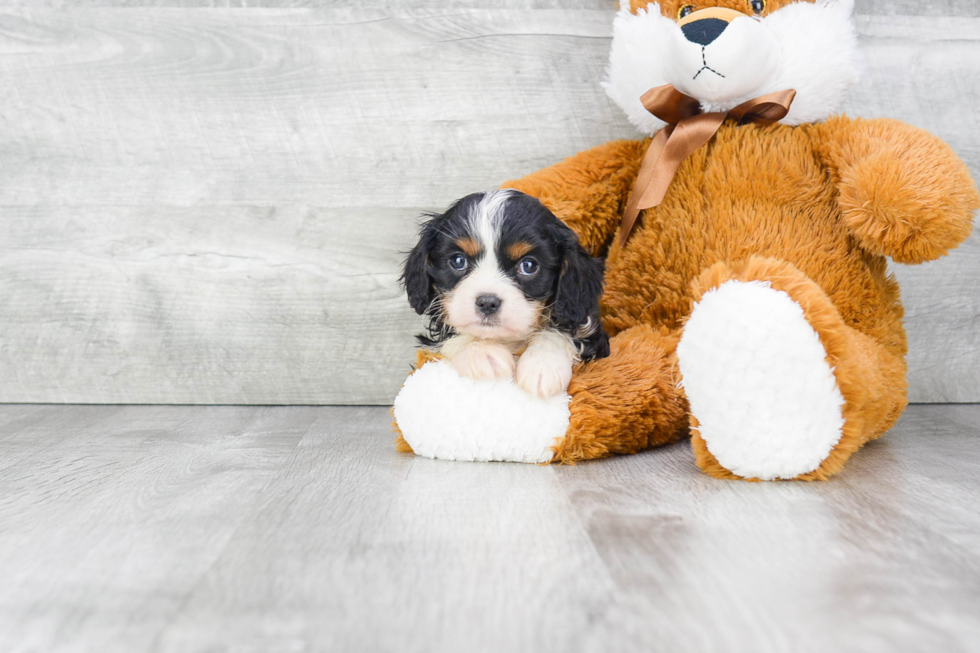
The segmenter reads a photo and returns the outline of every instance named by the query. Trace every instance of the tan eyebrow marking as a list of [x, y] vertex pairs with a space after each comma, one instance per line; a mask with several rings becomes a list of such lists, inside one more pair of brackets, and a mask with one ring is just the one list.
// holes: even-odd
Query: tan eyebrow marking
[[510, 259], [515, 260], [519, 259], [529, 253], [534, 248], [529, 242], [519, 241], [508, 246], [507, 253]]
[[473, 238], [462, 238], [455, 241], [455, 244], [467, 255], [474, 258], [481, 250], [480, 246]]

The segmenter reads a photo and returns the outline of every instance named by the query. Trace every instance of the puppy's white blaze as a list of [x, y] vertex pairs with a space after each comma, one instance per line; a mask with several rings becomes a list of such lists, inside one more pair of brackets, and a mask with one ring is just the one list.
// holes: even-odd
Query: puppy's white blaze
[[[488, 192], [468, 218], [468, 229], [480, 244], [483, 254], [469, 274], [450, 292], [446, 305], [447, 322], [459, 332], [479, 337], [512, 340], [522, 340], [536, 328], [540, 315], [540, 307], [527, 299], [517, 285], [501, 271], [496, 253], [499, 230], [504, 214], [504, 205], [514, 192], [508, 189]], [[477, 297], [484, 294], [492, 294], [501, 299], [501, 305], [493, 326], [485, 325], [476, 306]]]
[[485, 253], [480, 265], [489, 262], [496, 267], [496, 249], [499, 227], [504, 215], [503, 207], [514, 191], [508, 189], [501, 189], [488, 192], [477, 206], [474, 213], [470, 216], [468, 221], [470, 230], [477, 238], [483, 247]]
[[[477, 239], [482, 247], [483, 255], [472, 274], [474, 277], [482, 274], [497, 275], [499, 266], [496, 255], [499, 227], [503, 217], [503, 207], [510, 195], [510, 191], [506, 190], [489, 191], [477, 206], [475, 214], [470, 216], [469, 223], [471, 233], [475, 234]], [[486, 281], [495, 284], [497, 278], [491, 278]]]

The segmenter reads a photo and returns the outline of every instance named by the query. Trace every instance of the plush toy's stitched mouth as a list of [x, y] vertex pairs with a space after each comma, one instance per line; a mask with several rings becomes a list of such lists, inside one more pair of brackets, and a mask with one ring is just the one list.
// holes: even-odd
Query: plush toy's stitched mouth
[[705, 55], [706, 46], [702, 46], [702, 62], [703, 66], [694, 76], [691, 80], [696, 80], [700, 75], [702, 73], [707, 70], [708, 71], [715, 74], [721, 78], [725, 78], [725, 75], [722, 74], [708, 66], [706, 60], [706, 53]]

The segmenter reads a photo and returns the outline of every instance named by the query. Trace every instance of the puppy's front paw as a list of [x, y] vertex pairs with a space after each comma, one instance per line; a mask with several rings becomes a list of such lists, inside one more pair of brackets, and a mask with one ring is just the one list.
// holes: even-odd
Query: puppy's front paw
[[572, 375], [572, 365], [568, 357], [547, 351], [536, 351], [530, 348], [521, 357], [517, 365], [516, 382], [524, 391], [540, 399], [546, 399], [566, 391]]
[[515, 357], [508, 348], [498, 343], [476, 341], [466, 346], [450, 358], [450, 362], [461, 375], [475, 379], [513, 378], [515, 370]]

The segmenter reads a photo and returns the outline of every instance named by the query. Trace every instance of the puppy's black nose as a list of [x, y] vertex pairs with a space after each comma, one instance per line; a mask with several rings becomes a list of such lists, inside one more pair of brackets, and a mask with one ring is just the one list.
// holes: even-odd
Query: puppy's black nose
[[686, 24], [681, 27], [683, 33], [687, 40], [705, 46], [709, 45], [719, 37], [730, 24], [724, 20], [713, 18], [703, 18]]
[[501, 304], [501, 300], [498, 296], [491, 294], [484, 294], [478, 296], [476, 300], [477, 309], [485, 316], [490, 316], [496, 313], [499, 309]]

